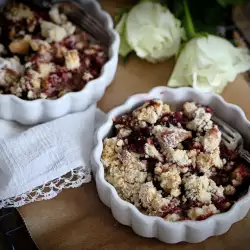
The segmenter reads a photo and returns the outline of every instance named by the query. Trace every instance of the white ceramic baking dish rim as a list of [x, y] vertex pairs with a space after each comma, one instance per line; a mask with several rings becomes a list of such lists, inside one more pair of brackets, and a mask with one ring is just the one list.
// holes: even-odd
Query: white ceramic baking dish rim
[[91, 4], [97, 15], [101, 20], [105, 29], [109, 32], [112, 42], [109, 49], [109, 59], [104, 65], [99, 77], [87, 83], [81, 91], [77, 92], [70, 92], [55, 100], [40, 99], [27, 101], [11, 94], [0, 94], [0, 118], [7, 120], [12, 120], [27, 125], [32, 125], [54, 119], [73, 112], [81, 111], [87, 108], [87, 107], [101, 99], [104, 94], [105, 90], [111, 83], [114, 78], [118, 62], [118, 54], [120, 41], [118, 33], [115, 31], [112, 18], [108, 13], [101, 9], [100, 4], [96, 1], [89, 1], [88, 4]]
[[[202, 93], [190, 88], [171, 89], [166, 87], [156, 87], [146, 94], [138, 94], [131, 97], [122, 105], [114, 109], [108, 113], [106, 122], [99, 128], [95, 135], [95, 146], [92, 155], [92, 168], [95, 178], [98, 193], [100, 198], [105, 205], [111, 208], [113, 215], [117, 221], [125, 225], [131, 226], [134, 232], [141, 236], [151, 238], [157, 238], [166, 243], [177, 243], [183, 241], [193, 243], [201, 242], [211, 236], [220, 235], [228, 231], [232, 224], [244, 218], [250, 209], [250, 191], [240, 200], [235, 203], [229, 211], [221, 214], [214, 215], [203, 221], [190, 221], [168, 222], [159, 217], [143, 215], [134, 205], [121, 199], [118, 195], [114, 187], [105, 180], [104, 175], [104, 169], [100, 159], [103, 147], [102, 141], [107, 135], [113, 123], [111, 119], [129, 111], [145, 101], [155, 98], [166, 99], [170, 101], [165, 103], [177, 102], [194, 101], [202, 104], [211, 106], [221, 118], [240, 131], [243, 131], [242, 135], [250, 142], [248, 132], [250, 128], [250, 123], [247, 119], [243, 111], [237, 106], [226, 102], [223, 98], [216, 94], [208, 94]], [[233, 115], [233, 119], [230, 120], [230, 115]]]

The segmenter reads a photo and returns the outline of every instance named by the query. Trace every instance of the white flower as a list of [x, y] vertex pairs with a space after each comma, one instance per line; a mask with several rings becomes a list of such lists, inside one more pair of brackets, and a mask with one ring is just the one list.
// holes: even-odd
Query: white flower
[[250, 69], [250, 56], [245, 49], [237, 48], [233, 46], [230, 42], [222, 38], [213, 35], [209, 35], [205, 37], [194, 38], [187, 43], [181, 52], [167, 86], [172, 87], [191, 86], [203, 92], [214, 92], [221, 93], [228, 82], [233, 81], [238, 73], [244, 72]]
[[181, 40], [184, 34], [184, 30], [181, 28], [181, 24], [167, 8], [158, 3], [148, 1], [142, 2], [133, 7], [126, 15], [125, 13], [116, 28], [121, 36], [120, 54], [124, 56], [131, 51], [135, 51], [138, 56], [151, 62], [155, 62], [162, 61], [176, 54], [179, 49]]

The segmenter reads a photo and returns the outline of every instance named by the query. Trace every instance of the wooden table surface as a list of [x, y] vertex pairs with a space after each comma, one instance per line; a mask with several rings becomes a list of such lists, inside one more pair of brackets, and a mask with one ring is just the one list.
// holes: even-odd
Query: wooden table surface
[[[113, 217], [109, 209], [102, 204], [97, 195], [95, 184], [96, 183], [92, 182], [76, 189], [65, 190], [54, 199], [46, 201], [37, 202], [21, 207], [19, 211], [23, 218], [32, 237], [40, 249], [54, 249], [58, 250], [81, 249], [136, 249], [140, 250], [153, 249], [194, 250], [198, 249], [229, 250], [238, 249], [245, 250], [249, 249], [250, 237], [250, 214], [240, 222], [233, 225], [229, 232], [221, 236], [211, 238], [199, 244], [190, 244], [184, 243], [173, 245], [165, 244], [153, 239], [145, 239], [134, 234], [131, 228], [118, 224]], [[173, 67], [174, 61], [170, 60], [164, 63], [153, 65], [134, 57], [129, 60], [128, 64], [124, 65], [120, 62], [114, 82], [108, 89], [104, 97], [99, 103], [99, 107], [107, 111], [120, 104], [132, 94], [137, 93], [148, 92], [152, 87], [167, 84], [167, 80], [171, 73]], [[236, 80], [227, 87], [223, 93], [223, 97], [229, 102], [239, 105], [245, 112], [247, 117], [250, 119], [250, 89], [244, 76], [240, 75]], [[117, 3], [111, 0], [103, 0], [101, 2], [104, 8], [111, 13], [116, 9], [122, 7], [132, 1], [120, 1]]]

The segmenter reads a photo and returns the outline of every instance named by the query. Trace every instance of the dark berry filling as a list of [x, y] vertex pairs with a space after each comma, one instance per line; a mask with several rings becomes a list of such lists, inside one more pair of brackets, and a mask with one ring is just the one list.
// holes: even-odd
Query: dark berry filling
[[[235, 202], [243, 197], [248, 191], [250, 180], [250, 168], [249, 164], [242, 160], [236, 153], [231, 151], [221, 142], [218, 150], [220, 150], [220, 157], [223, 163], [223, 167], [217, 168], [211, 164], [211, 175], [209, 178], [214, 181], [217, 187], [221, 186], [225, 189], [222, 197], [217, 193], [211, 193], [211, 203], [202, 202], [197, 200], [187, 199], [185, 195], [186, 191], [183, 182], [179, 187], [181, 194], [171, 200], [169, 204], [164, 206], [158, 211], [158, 215], [164, 218], [169, 215], [173, 214], [180, 216], [181, 220], [186, 220], [190, 219], [188, 215], [189, 208], [198, 208], [207, 207], [211, 204], [221, 213], [228, 211]], [[163, 163], [157, 159], [149, 156], [145, 157], [145, 145], [148, 144], [154, 146], [154, 148], [164, 155], [164, 153], [157, 137], [152, 131], [155, 126], [160, 125], [167, 128], [174, 126], [176, 128], [187, 129], [187, 125], [194, 117], [189, 118], [185, 115], [183, 110], [169, 113], [163, 113], [153, 125], [146, 122], [142, 123], [136, 119], [134, 113], [128, 113], [114, 119], [114, 124], [116, 128], [114, 132], [116, 137], [121, 128], [130, 129], [131, 133], [123, 139], [125, 143], [124, 147], [131, 152], [140, 155], [140, 160], [146, 162], [147, 172], [152, 178], [152, 182], [154, 186], [161, 194], [165, 198], [169, 197], [170, 193], [163, 188], [159, 180], [160, 175], [169, 171], [171, 166], [167, 164], [166, 159], [163, 159]], [[200, 141], [196, 139], [205, 135], [206, 131], [192, 131], [192, 138], [188, 138], [181, 142], [182, 150], [190, 151], [194, 151], [198, 154], [207, 154], [204, 147]], [[178, 166], [181, 172], [180, 176], [182, 180], [186, 173], [200, 177], [205, 175], [198, 163], [195, 165], [191, 164], [187, 166], [183, 165]], [[203, 220], [213, 215], [213, 212], [208, 212], [197, 217], [196, 220]], [[203, 107], [207, 113], [213, 114], [213, 110], [208, 106], [196, 105], [199, 107]], [[150, 101], [142, 107], [145, 109], [151, 105], [159, 105], [154, 101]], [[167, 137], [172, 132], [166, 131], [161, 134]], [[155, 172], [156, 166], [161, 166], [160, 173]], [[228, 186], [232, 188], [231, 194], [225, 191]], [[216, 128], [215, 124], [212, 124], [211, 130]]]

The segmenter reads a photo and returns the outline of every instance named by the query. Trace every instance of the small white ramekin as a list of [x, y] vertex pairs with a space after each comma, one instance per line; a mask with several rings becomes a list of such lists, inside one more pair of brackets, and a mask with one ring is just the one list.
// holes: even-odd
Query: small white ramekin
[[152, 238], [154, 237], [166, 243], [176, 243], [184, 241], [186, 242], [195, 243], [203, 241], [209, 237], [223, 234], [229, 230], [232, 224], [242, 219], [246, 216], [250, 208], [250, 190], [246, 196], [237, 202], [228, 212], [212, 216], [202, 221], [190, 221], [168, 222], [159, 217], [144, 215], [133, 205], [121, 199], [118, 195], [114, 187], [105, 180], [104, 175], [104, 169], [100, 159], [103, 148], [103, 139], [109, 136], [113, 124], [112, 119], [130, 111], [144, 102], [154, 98], [159, 98], [168, 104], [177, 108], [187, 101], [194, 101], [201, 104], [208, 105], [215, 111], [216, 115], [238, 130], [242, 135], [246, 142], [250, 142], [250, 123], [246, 118], [244, 113], [238, 106], [227, 103], [219, 95], [213, 94], [207, 94], [201, 93], [190, 88], [171, 89], [166, 87], [159, 87], [152, 89], [148, 94], [138, 94], [131, 97], [122, 105], [114, 109], [107, 115], [107, 119], [103, 125], [97, 131], [95, 137], [95, 146], [92, 155], [92, 167], [95, 178], [97, 190], [100, 198], [105, 205], [111, 208], [113, 215], [117, 221], [125, 225], [131, 226], [135, 233], [143, 237]]
[[119, 36], [115, 30], [111, 16], [106, 12], [101, 9], [100, 4], [96, 1], [91, 1], [82, 0], [84, 8], [87, 8], [88, 12], [96, 17], [103, 25], [103, 29], [111, 36], [111, 44], [108, 52], [109, 54], [109, 59], [105, 64], [99, 77], [87, 83], [81, 91], [68, 93], [61, 97], [55, 100], [38, 99], [29, 101], [23, 100], [13, 94], [7, 95], [0, 94], [0, 119], [11, 120], [27, 125], [32, 125], [48, 121], [73, 112], [78, 112], [87, 108], [87, 107], [101, 99], [104, 94], [105, 90], [112, 81], [116, 72], [118, 61], [118, 53], [120, 41]]

